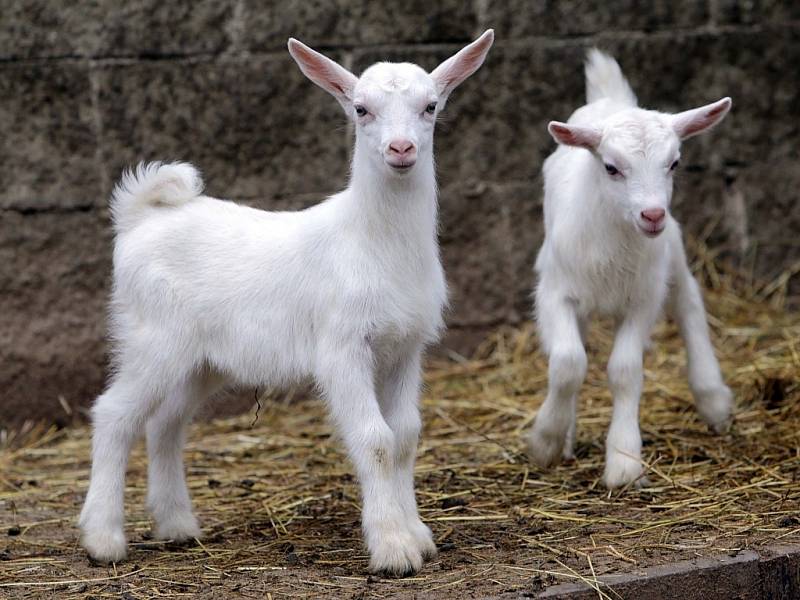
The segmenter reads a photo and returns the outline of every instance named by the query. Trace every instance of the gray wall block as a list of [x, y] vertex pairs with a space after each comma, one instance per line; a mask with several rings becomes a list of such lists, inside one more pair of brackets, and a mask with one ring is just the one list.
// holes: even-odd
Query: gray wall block
[[[541, 240], [542, 162], [555, 147], [545, 128], [550, 119], [566, 119], [584, 100], [583, 62], [586, 48], [596, 45], [615, 54], [645, 107], [673, 112], [732, 95], [735, 104], [729, 117], [713, 132], [686, 142], [674, 198], [674, 212], [689, 234], [711, 229], [710, 243], [725, 259], [754, 265], [758, 277], [771, 279], [800, 260], [795, 232], [800, 229], [798, 137], [800, 125], [800, 3], [771, 0], [702, 0], [605, 2], [493, 0], [417, 2], [393, 5], [356, 0], [313, 1], [199, 0], [78, 3], [0, 0], [0, 338], [0, 378], [5, 390], [0, 425], [57, 413], [59, 394], [71, 404], [86, 405], [101, 388], [106, 371], [105, 311], [112, 241], [107, 215], [107, 198], [122, 169], [141, 160], [189, 160], [202, 169], [209, 194], [272, 210], [298, 209], [313, 204], [346, 185], [352, 133], [337, 102], [302, 76], [285, 49], [290, 35], [324, 51], [358, 73], [377, 60], [409, 60], [430, 70], [486, 28], [494, 27], [497, 41], [483, 68], [453, 93], [437, 127], [436, 150], [440, 188], [441, 246], [452, 298], [445, 346], [468, 354], [483, 335], [501, 323], [517, 324], [530, 318], [533, 261]], [[800, 293], [800, 278], [794, 277], [790, 289]]]

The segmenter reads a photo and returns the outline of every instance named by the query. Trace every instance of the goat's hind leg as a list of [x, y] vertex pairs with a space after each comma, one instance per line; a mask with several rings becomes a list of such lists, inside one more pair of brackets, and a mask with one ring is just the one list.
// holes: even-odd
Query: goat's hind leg
[[[570, 417], [570, 421], [562, 451], [562, 459], [565, 461], [570, 461], [575, 459], [575, 452], [577, 429], [577, 412], [578, 408], [579, 394], [576, 392], [570, 399], [569, 405]], [[578, 318], [579, 330], [583, 347], [585, 348], [588, 334], [588, 317]]]
[[669, 308], [678, 325], [687, 350], [688, 378], [698, 412], [705, 422], [717, 433], [722, 433], [728, 430], [732, 421], [733, 401], [732, 393], [723, 381], [720, 368], [711, 341], [702, 297], [699, 286], [689, 270], [682, 245], [679, 239], [673, 262], [673, 286], [670, 291]]
[[565, 438], [562, 450], [562, 460], [567, 461], [575, 460], [576, 429], [577, 427], [577, 414], [578, 394], [574, 393], [569, 402], [568, 408], [570, 416], [570, 421]]
[[124, 372], [118, 374], [107, 390], [98, 397], [92, 410], [93, 429], [91, 478], [84, 505], [79, 518], [79, 525], [82, 531], [81, 542], [91, 557], [99, 562], [118, 562], [126, 557], [126, 540], [124, 532], [124, 493], [126, 468], [131, 445], [141, 433], [148, 415], [157, 404], [159, 397], [143, 378]]
[[215, 375], [205, 372], [190, 376], [187, 380], [176, 385], [167, 395], [163, 404], [149, 419], [146, 426], [148, 457], [148, 507], [152, 514], [155, 524], [154, 534], [157, 539], [170, 539], [178, 542], [199, 538], [201, 534], [197, 520], [193, 512], [186, 482], [182, 454], [185, 443], [187, 427], [199, 406], [221, 386], [222, 380]]

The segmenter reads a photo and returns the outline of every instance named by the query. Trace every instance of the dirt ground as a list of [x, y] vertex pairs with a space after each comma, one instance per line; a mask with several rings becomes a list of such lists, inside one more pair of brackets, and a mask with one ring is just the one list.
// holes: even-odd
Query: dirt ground
[[[433, 529], [440, 555], [412, 578], [388, 579], [369, 575], [360, 535], [358, 489], [347, 460], [330, 432], [322, 404], [315, 399], [265, 398], [256, 424], [252, 414], [193, 426], [186, 454], [189, 484], [204, 533], [202, 541], [181, 546], [152, 540], [144, 506], [146, 467], [143, 449], [138, 446], [131, 459], [126, 497], [129, 560], [110, 567], [92, 565], [78, 544], [75, 522], [88, 481], [89, 433], [85, 428], [4, 433], [0, 454], [0, 598], [269, 598], [290, 597], [381, 598], [478, 598], [510, 592], [536, 593], [551, 585], [695, 557], [729, 554], [774, 543], [800, 544], [800, 316], [727, 295], [709, 295], [715, 339], [725, 374], [737, 397], [737, 416], [731, 433], [714, 437], [695, 414], [684, 377], [685, 357], [673, 326], [661, 326], [647, 360], [641, 419], [650, 487], [609, 492], [601, 487], [604, 436], [610, 417], [610, 399], [603, 370], [612, 340], [607, 327], [595, 327], [590, 338], [590, 372], [580, 398], [577, 460], [544, 472], [525, 460], [520, 434], [529, 425], [546, 388], [546, 367], [531, 329], [498, 332], [473, 359], [442, 362], [429, 368], [423, 407], [425, 426], [415, 478], [422, 517]], [[615, 598], [613, 590], [601, 589], [599, 597]]]

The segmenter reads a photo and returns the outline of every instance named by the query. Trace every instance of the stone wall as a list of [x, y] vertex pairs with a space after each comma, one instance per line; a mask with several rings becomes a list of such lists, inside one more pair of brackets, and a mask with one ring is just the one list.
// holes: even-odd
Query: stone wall
[[277, 210], [309, 205], [346, 184], [350, 133], [337, 103], [300, 75], [284, 48], [290, 34], [325, 52], [358, 72], [377, 59], [411, 60], [429, 69], [489, 26], [496, 29], [497, 42], [482, 70], [455, 92], [437, 129], [437, 149], [441, 190], [441, 243], [453, 297], [447, 346], [467, 353], [480, 334], [495, 326], [528, 318], [533, 255], [541, 239], [541, 163], [554, 146], [544, 127], [551, 118], [565, 119], [583, 100], [582, 60], [586, 46], [597, 45], [617, 56], [644, 106], [676, 111], [732, 95], [734, 112], [715, 133], [687, 142], [675, 199], [677, 213], [690, 231], [713, 230], [711, 241], [728, 255], [744, 257], [760, 276], [770, 277], [800, 260], [800, 219], [798, 154], [800, 34], [800, 2], [760, 0], [616, 0], [506, 0], [371, 2], [364, 0], [174, 0], [59, 2], [43, 0], [0, 0], [0, 428], [32, 416], [62, 421], [88, 403], [103, 385], [106, 355], [104, 317], [110, 270], [111, 238], [106, 203], [112, 185], [123, 166], [142, 159], [184, 159], [202, 167], [210, 193]]

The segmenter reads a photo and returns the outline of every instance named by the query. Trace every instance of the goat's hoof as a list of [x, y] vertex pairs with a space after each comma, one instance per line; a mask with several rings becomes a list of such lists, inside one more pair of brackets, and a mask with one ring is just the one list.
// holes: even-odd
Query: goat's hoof
[[412, 534], [415, 538], [419, 549], [424, 560], [428, 560], [436, 557], [437, 553], [437, 549], [430, 528], [419, 519], [417, 519], [411, 526]]
[[562, 458], [565, 451], [564, 446], [564, 437], [553, 433], [538, 431], [534, 424], [534, 428], [529, 431], [525, 436], [528, 455], [531, 461], [540, 467], [545, 468], [558, 464]]
[[722, 435], [728, 433], [732, 425], [734, 417], [730, 416], [723, 420], [715, 422], [709, 422], [708, 424], [711, 429], [714, 433], [718, 435]]
[[561, 454], [561, 458], [562, 462], [573, 462], [576, 458], [574, 445], [572, 444], [565, 443]]
[[156, 526], [154, 532], [154, 538], [161, 540], [171, 540], [177, 543], [187, 542], [201, 537], [202, 533], [196, 518], [191, 512], [178, 515], [173, 515], [168, 518], [156, 519]]
[[733, 409], [733, 395], [730, 389], [726, 385], [721, 385], [713, 388], [694, 392], [697, 409], [701, 417], [716, 434], [724, 434], [730, 429], [733, 419], [732, 415]]
[[100, 564], [104, 564], [120, 562], [126, 558], [127, 552], [127, 542], [124, 533], [119, 531], [96, 530], [98, 531], [84, 531], [81, 537], [81, 544], [87, 552], [92, 560]]
[[632, 484], [638, 488], [648, 485], [647, 479], [642, 476], [644, 472], [642, 463], [638, 460], [632, 457], [618, 452], [614, 452], [607, 458], [603, 480], [604, 485], [609, 489], [620, 488]]
[[414, 574], [421, 569], [423, 562], [423, 554], [414, 535], [406, 531], [398, 531], [380, 537], [370, 550], [371, 559], [369, 565], [369, 570], [373, 573], [394, 577], [406, 577]]

